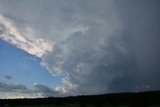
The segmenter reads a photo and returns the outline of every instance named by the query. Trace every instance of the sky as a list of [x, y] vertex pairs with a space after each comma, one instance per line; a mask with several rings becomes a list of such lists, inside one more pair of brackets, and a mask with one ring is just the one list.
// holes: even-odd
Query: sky
[[86, 95], [123, 92], [135, 92], [160, 90], [160, 41], [160, 0], [36, 0], [0, 0], [0, 98], [37, 98], [37, 97]]

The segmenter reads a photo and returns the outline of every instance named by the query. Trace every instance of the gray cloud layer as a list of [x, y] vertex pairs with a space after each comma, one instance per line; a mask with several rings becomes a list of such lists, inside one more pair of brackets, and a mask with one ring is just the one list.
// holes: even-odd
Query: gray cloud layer
[[9, 75], [5, 75], [5, 77], [4, 75], [5, 79], [11, 80], [13, 78]]
[[9, 84], [2, 82], [0, 82], [0, 92], [3, 93], [9, 94], [7, 96], [2, 94], [0, 96], [2, 98], [12, 98], [11, 96], [13, 96], [13, 98], [19, 98], [18, 96], [20, 95], [20, 97], [30, 97], [28, 98], [35, 97], [47, 97], [56, 96], [60, 93], [59, 92], [47, 86], [40, 84], [34, 84], [34, 89], [31, 89], [33, 90], [27, 88], [25, 85], [21, 85]]
[[3, 82], [0, 82], [0, 92], [13, 92], [26, 93], [30, 92], [30, 90], [29, 90], [23, 85], [19, 85], [7, 84]]
[[[159, 77], [160, 75], [160, 55], [160, 35], [159, 29], [160, 21], [159, 9], [160, 2], [157, 0], [136, 0], [132, 1], [124, 0], [119, 1], [117, 0], [85, 0], [77, 1], [73, 0], [65, 1], [61, 0], [57, 1], [45, 0], [46, 1], [40, 0], [36, 2], [28, 0], [26, 1], [18, 1], [14, 0], [10, 1], [5, 0], [1, 0], [0, 11], [3, 17], [13, 21], [17, 28], [17, 29], [21, 30], [26, 28], [26, 26], [33, 30], [34, 32], [33, 38], [41, 39], [48, 42], [53, 49], [46, 54], [41, 56], [42, 60], [41, 64], [49, 70], [54, 75], [64, 73], [68, 76], [62, 81], [63, 85], [56, 88], [57, 92], [69, 93], [74, 95], [77, 94], [93, 94], [111, 92], [138, 91], [151, 90], [158, 90], [160, 81]], [[54, 91], [41, 85], [36, 86], [49, 92], [54, 92]], [[29, 51], [26, 48], [25, 51]]]

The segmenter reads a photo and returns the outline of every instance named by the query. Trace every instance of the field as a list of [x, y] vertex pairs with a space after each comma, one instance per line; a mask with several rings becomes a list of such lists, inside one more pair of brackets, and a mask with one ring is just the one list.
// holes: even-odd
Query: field
[[158, 91], [153, 91], [155, 92], [150, 92], [132, 93], [126, 93], [108, 94], [100, 95], [84, 96], [80, 96], [62, 97], [54, 97], [44, 98], [26, 99], [1, 99], [0, 102], [0, 107], [160, 107], [160, 92]]
[[[50, 105], [5, 105], [0, 107], [98, 107], [98, 106], [92, 105], [90, 104], [90, 105], [81, 106], [81, 105], [53, 105], [53, 104], [50, 104]], [[134, 106], [129, 106], [129, 105], [105, 105], [101, 107], [134, 107]], [[160, 105], [142, 106], [142, 107], [160, 107]], [[135, 107], [136, 107], [136, 106]]]

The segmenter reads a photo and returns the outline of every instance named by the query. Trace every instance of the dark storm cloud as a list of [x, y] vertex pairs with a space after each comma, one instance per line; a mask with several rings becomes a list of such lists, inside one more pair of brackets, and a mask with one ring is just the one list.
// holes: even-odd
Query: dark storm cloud
[[[45, 58], [53, 58], [55, 62], [47, 61], [51, 64], [63, 71], [68, 73], [68, 80], [73, 84], [79, 85], [75, 93], [78, 94], [89, 94], [111, 92], [141, 91], [150, 90], [159, 90], [160, 88], [158, 84], [160, 83], [160, 79], [158, 78], [160, 75], [160, 40], [160, 16], [159, 9], [160, 2], [155, 0], [156, 1], [117, 1], [114, 6], [118, 8], [113, 11], [113, 15], [108, 15], [113, 18], [114, 15], [117, 15], [118, 22], [115, 22], [110, 19], [106, 19], [104, 23], [99, 23], [95, 21], [91, 22], [93, 26], [89, 28], [86, 32], [82, 32], [78, 31], [73, 33], [61, 44], [56, 45], [54, 54], [49, 55]], [[109, 33], [107, 31], [103, 31], [108, 23], [110, 20], [112, 24], [116, 24], [109, 27], [114, 28], [113, 32]], [[116, 28], [117, 24], [121, 23], [120, 29]], [[100, 25], [104, 27], [101, 30], [96, 27]], [[104, 17], [108, 17], [104, 12]], [[63, 62], [59, 64], [56, 62], [62, 62]], [[102, 14], [104, 11], [102, 8]]]
[[[33, 30], [36, 35], [30, 35], [49, 42], [53, 48], [53, 50], [42, 56], [42, 65], [48, 69], [50, 73], [59, 75], [62, 73], [67, 75], [62, 82], [63, 85], [56, 88], [55, 90], [40, 84], [35, 85], [37, 92], [44, 92], [44, 96], [52, 95], [56, 91], [75, 95], [78, 94], [95, 94], [111, 92], [137, 91], [152, 90], [156, 90], [160, 89], [159, 85], [160, 81], [159, 77], [160, 75], [160, 29], [160, 0], [136, 0], [132, 1], [124, 0], [119, 1], [117, 0], [83, 0], [79, 1], [71, 0], [66, 2], [64, 1], [53, 1], [47, 0], [35, 2], [31, 1], [19, 2], [12, 1], [13, 3], [6, 1], [2, 1], [2, 5], [0, 11], [4, 17], [6, 17], [14, 22], [18, 28], [19, 24], [20, 26], [19, 30], [27, 25], [31, 29]], [[3, 26], [0, 30], [0, 33], [3, 33]]]
[[[158, 78], [160, 75], [159, 71], [160, 71], [160, 42], [160, 19], [160, 12], [159, 14], [160, 6], [159, 8], [160, 2], [157, 0], [152, 0], [154, 1], [147, 0], [145, 1], [141, 0], [143, 1], [126, 2], [128, 1], [120, 2], [122, 1], [118, 2], [117, 3], [119, 10], [120, 17], [119, 17], [124, 27], [122, 31], [121, 35], [123, 35], [123, 40], [129, 43], [125, 44], [131, 46], [126, 50], [129, 50], [131, 53], [133, 57], [132, 61], [134, 61], [134, 66], [132, 70], [127, 70], [133, 73], [130, 78], [129, 75], [125, 75], [124, 78], [117, 78], [113, 80], [113, 83], [111, 83], [111, 90], [119, 89], [119, 88], [127, 92], [126, 87], [131, 88], [132, 91], [136, 91], [155, 90], [159, 90], [160, 88], [158, 84], [160, 83], [160, 79]], [[124, 64], [129, 64], [125, 62], [124, 62]]]
[[[88, 31], [86, 35], [80, 32], [76, 32], [68, 38], [65, 42], [62, 47], [65, 45], [69, 50], [69, 54], [67, 54], [65, 58], [61, 54], [63, 54], [63, 50], [56, 51], [55, 56], [59, 55], [63, 57], [58, 58], [58, 60], [63, 61], [64, 61], [62, 65], [59, 65], [63, 72], [64, 71], [68, 70], [68, 80], [73, 84], [79, 85], [78, 86], [78, 88], [75, 93], [78, 94], [93, 94], [109, 92], [116, 92], [113, 90], [120, 91], [132, 91], [132, 87], [127, 86], [127, 89], [125, 85], [120, 85], [120, 83], [124, 83], [123, 79], [125, 80], [124, 78], [129, 79], [131, 79], [132, 74], [134, 74], [134, 70], [135, 64], [134, 59], [132, 54], [128, 49], [129, 45], [127, 45], [127, 42], [120, 37], [120, 38], [116, 36], [112, 38], [113, 37], [103, 37], [103, 38], [105, 42], [102, 45], [98, 37], [91, 35]], [[127, 85], [134, 85], [130, 83], [132, 82], [126, 80], [126, 81]], [[110, 85], [113, 85], [117, 88], [111, 89]], [[117, 80], [117, 83], [120, 79], [121, 80], [120, 82], [116, 84], [115, 80]], [[62, 48], [60, 47], [62, 46], [58, 47], [56, 48]], [[55, 59], [57, 58], [52, 57]], [[56, 60], [53, 61], [57, 62]], [[119, 84], [119, 86], [116, 85]], [[93, 32], [95, 31], [90, 31]]]

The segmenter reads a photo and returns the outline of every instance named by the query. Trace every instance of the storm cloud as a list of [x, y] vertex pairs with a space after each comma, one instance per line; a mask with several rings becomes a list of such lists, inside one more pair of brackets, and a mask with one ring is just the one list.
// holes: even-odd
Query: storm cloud
[[[124, 92], [152, 90], [156, 90], [160, 89], [159, 85], [160, 81], [159, 77], [160, 75], [160, 29], [160, 12], [159, 14], [160, 6], [159, 0], [136, 0], [132, 1], [124, 0], [119, 1], [117, 0], [80, 0], [82, 1], [74, 0], [65, 1], [61, 0], [57, 1], [53, 0], [40, 0], [35, 2], [31, 0], [23, 1], [11, 0], [13, 1], [5, 0], [0, 0], [0, 22], [1, 26], [0, 30], [1, 38], [6, 41], [25, 51], [42, 59], [41, 65], [47, 69], [52, 75], [58, 76], [65, 73], [66, 77], [62, 81], [62, 85], [57, 87], [56, 89], [51, 89], [45, 86], [38, 84], [35, 85], [38, 91], [44, 90], [48, 93], [54, 93], [58, 94], [57, 92], [65, 94], [68, 93], [71, 95], [84, 94], [97, 94], [113, 92]], [[25, 36], [25, 32], [29, 32]]]

